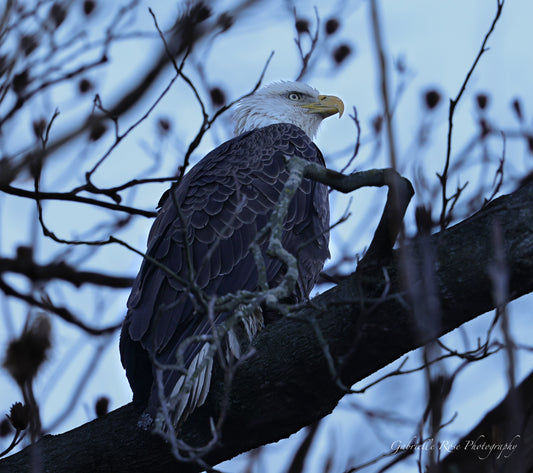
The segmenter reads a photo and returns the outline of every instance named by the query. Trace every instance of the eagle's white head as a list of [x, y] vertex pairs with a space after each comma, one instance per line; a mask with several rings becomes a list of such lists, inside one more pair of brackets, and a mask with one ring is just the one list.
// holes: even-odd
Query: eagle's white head
[[236, 104], [233, 117], [235, 124], [235, 136], [257, 128], [278, 123], [290, 123], [300, 127], [311, 139], [315, 136], [322, 120], [327, 117], [338, 113], [341, 117], [345, 108], [341, 99], [335, 96], [327, 95], [320, 95], [318, 91], [306, 84], [299, 82], [282, 81], [272, 83], [260, 89], [253, 94], [242, 99]]

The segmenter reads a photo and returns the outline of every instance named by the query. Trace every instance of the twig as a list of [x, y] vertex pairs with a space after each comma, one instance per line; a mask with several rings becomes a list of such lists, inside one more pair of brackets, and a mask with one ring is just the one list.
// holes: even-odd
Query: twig
[[25, 275], [33, 281], [42, 281], [56, 279], [67, 281], [77, 287], [87, 283], [102, 286], [118, 288], [128, 288], [132, 286], [134, 279], [130, 277], [110, 276], [99, 272], [83, 271], [78, 271], [64, 261], [52, 262], [45, 265], [41, 265], [31, 260], [19, 256], [14, 259], [0, 257], [0, 273], [5, 272], [11, 272]]
[[0, 118], [0, 127], [13, 117], [17, 111], [21, 109], [25, 103], [35, 95], [51, 86], [71, 79], [82, 74], [83, 73], [96, 67], [106, 63], [107, 59], [102, 57], [92, 63], [90, 63], [82, 66], [74, 70], [64, 74], [62, 77], [44, 82], [34, 89], [26, 93], [21, 97], [16, 102], [11, 109], [4, 116]]
[[[158, 213], [154, 211], [140, 209], [119, 204], [112, 203], [77, 195], [71, 192], [52, 192], [32, 191], [11, 186], [6, 186], [4, 187], [0, 187], [0, 191], [4, 192], [11, 195], [38, 200], [48, 200], [67, 201], [81, 203], [127, 213], [131, 215], [138, 215], [149, 218], [154, 218]], [[114, 191], [116, 189], [121, 187], [120, 185], [116, 188], [110, 188]], [[124, 187], [131, 187], [125, 184]]]
[[354, 148], [352, 155], [345, 166], [341, 169], [340, 173], [344, 173], [352, 163], [357, 156], [359, 152], [361, 135], [361, 128], [356, 107], [354, 105], [353, 111], [353, 115], [350, 115], [350, 117], [353, 121], [355, 125], [356, 129], [356, 138]]
[[389, 148], [389, 156], [390, 164], [393, 169], [397, 169], [396, 149], [392, 121], [392, 113], [389, 95], [388, 74], [388, 70], [385, 55], [380, 22], [378, 11], [377, 0], [371, 0], [371, 17], [375, 44], [378, 60], [380, 72], [380, 88], [384, 111], [386, 126]]
[[28, 294], [24, 294], [18, 291], [9, 285], [0, 277], [0, 288], [7, 296], [11, 296], [23, 301], [30, 305], [55, 314], [65, 321], [80, 328], [89, 334], [99, 336], [107, 333], [111, 333], [119, 329], [123, 325], [121, 323], [106, 327], [100, 329], [88, 326], [77, 317], [70, 311], [64, 307], [57, 307], [47, 300], [40, 301]]
[[449, 222], [449, 216], [447, 207], [450, 199], [447, 195], [446, 189], [451, 159], [452, 138], [453, 126], [453, 121], [455, 110], [465, 91], [468, 83], [481, 57], [488, 49], [486, 47], [487, 42], [493, 32], [502, 12], [505, 0], [497, 0], [497, 10], [495, 16], [489, 29], [485, 36], [480, 49], [462, 84], [458, 93], [455, 99], [450, 99], [448, 119], [448, 128], [446, 156], [443, 172], [437, 176], [441, 184], [442, 207], [439, 221], [441, 230], [445, 229]]
[[94, 375], [96, 367], [105, 352], [106, 346], [110, 346], [110, 341], [112, 341], [112, 337], [108, 337], [100, 342], [94, 351], [83, 372], [81, 372], [81, 366], [79, 370], [79, 380], [77, 385], [73, 390], [69, 402], [65, 404], [62, 410], [50, 424], [43, 429], [43, 433], [51, 432], [55, 430], [73, 411], [82, 394], [83, 391], [90, 380], [92, 375]]
[[[302, 80], [306, 73], [309, 72], [309, 62], [316, 48], [318, 42], [320, 25], [320, 19], [316, 5], [314, 8], [316, 22], [315, 31], [313, 35], [308, 31], [307, 32], [311, 41], [311, 44], [308, 51], [304, 54], [301, 39], [301, 34], [299, 31], [297, 37], [295, 40], [302, 63], [302, 65], [299, 73], [295, 80], [298, 81]], [[297, 19], [296, 12], [296, 8], [293, 9], [294, 16], [295, 22]]]
[[379, 261], [388, 255], [401, 231], [403, 219], [406, 210], [414, 191], [410, 182], [399, 174], [393, 169], [377, 169], [352, 173], [348, 176], [312, 163], [306, 163], [304, 172], [304, 176], [325, 184], [344, 193], [351, 192], [362, 187], [377, 187], [388, 186], [387, 202], [372, 241], [362, 262], [373, 261], [376, 257]]
[[17, 429], [10, 444], [4, 451], [0, 452], [0, 458], [6, 455], [12, 450], [24, 439], [26, 432]]
[[[118, 123], [115, 121], [117, 128], [115, 141], [107, 151], [97, 162], [90, 171], [86, 172], [86, 179], [88, 183], [90, 183], [91, 177], [98, 168], [126, 136], [127, 136], [144, 121], [147, 119], [164, 97], [170, 90], [175, 81], [180, 77], [181, 73], [178, 71], [170, 80], [164, 89], [143, 115], [122, 134], [118, 134]], [[188, 54], [185, 54], [180, 65], [182, 69]], [[114, 117], [116, 115], [113, 114], [110, 116]]]
[[189, 165], [190, 158], [199, 145], [205, 134], [212, 126], [217, 119], [221, 115], [237, 102], [243, 98], [253, 94], [260, 86], [264, 78], [264, 76], [274, 54], [273, 50], [269, 56], [261, 73], [259, 78], [254, 87], [250, 92], [242, 96], [230, 103], [218, 109], [210, 119], [205, 110], [205, 106], [194, 84], [190, 80], [187, 82], [193, 91], [203, 111], [203, 120], [196, 135], [189, 145], [184, 157], [183, 163], [179, 167], [177, 181], [180, 181]]

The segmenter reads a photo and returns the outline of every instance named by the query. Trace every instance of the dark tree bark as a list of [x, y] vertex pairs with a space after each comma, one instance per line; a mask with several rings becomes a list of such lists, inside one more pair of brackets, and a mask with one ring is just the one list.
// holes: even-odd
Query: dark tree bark
[[512, 473], [530, 471], [533, 464], [533, 373], [530, 373], [515, 390], [511, 390], [502, 402], [488, 413], [478, 425], [455, 445], [441, 463], [442, 473], [471, 471], [479, 473], [488, 473], [496, 471], [503, 473]]
[[[213, 465], [258, 446], [284, 438], [330, 413], [345, 393], [343, 386], [350, 386], [408, 352], [494, 308], [490, 273], [494, 252], [494, 225], [501, 227], [506, 260], [510, 272], [509, 301], [533, 291], [533, 183], [529, 183], [511, 194], [497, 199], [481, 211], [459, 224], [440, 233], [411, 242], [393, 255], [393, 260], [383, 265], [366, 263], [364, 271], [358, 271], [332, 289], [314, 299], [312, 306], [270, 325], [258, 335], [254, 342], [255, 353], [239, 366], [232, 381], [226, 418], [220, 440], [204, 460]], [[132, 405], [126, 405], [102, 418], [60, 435], [46, 436], [36, 444], [0, 462], [0, 471], [30, 472], [32, 456], [43, 465], [43, 470], [57, 473], [80, 471], [105, 472], [194, 472], [204, 469], [196, 464], [178, 464], [161, 440], [138, 429]], [[182, 438], [192, 444], [201, 445], [209, 441], [208, 418], [217, 416], [224, 399], [224, 372], [216, 369], [207, 403], [193, 414], [184, 427]], [[428, 255], [434, 274], [434, 288], [438, 310], [411, 310], [411, 296], [428, 283], [424, 267], [428, 267]], [[317, 327], [324, 340], [318, 342]]]

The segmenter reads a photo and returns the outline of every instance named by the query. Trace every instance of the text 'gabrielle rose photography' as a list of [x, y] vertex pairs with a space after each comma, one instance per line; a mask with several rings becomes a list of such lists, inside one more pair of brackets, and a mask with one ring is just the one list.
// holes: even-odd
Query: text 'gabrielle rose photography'
[[471, 452], [476, 455], [481, 460], [485, 460], [492, 456], [497, 459], [505, 459], [510, 457], [517, 449], [520, 439], [520, 435], [516, 435], [508, 441], [499, 443], [488, 441], [483, 434], [477, 438], [459, 441], [441, 440], [437, 441], [433, 438], [429, 438], [421, 441], [415, 436], [406, 443], [399, 440], [394, 441], [391, 445], [391, 449], [394, 454], [409, 451], [433, 451], [437, 450], [441, 453], [450, 453], [454, 451], [464, 451]]

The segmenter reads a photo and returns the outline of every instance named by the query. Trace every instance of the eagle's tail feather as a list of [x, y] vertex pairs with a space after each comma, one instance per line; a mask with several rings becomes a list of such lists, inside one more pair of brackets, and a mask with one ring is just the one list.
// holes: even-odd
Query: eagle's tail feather
[[[208, 395], [211, 381], [214, 354], [210, 343], [204, 343], [202, 347], [192, 360], [185, 374], [178, 379], [168, 399], [172, 416], [172, 421], [175, 428], [182, 424], [195, 409], [203, 405]], [[258, 308], [251, 317], [243, 317], [242, 324], [238, 333], [231, 328], [226, 337], [227, 347], [225, 356], [228, 363], [241, 357], [241, 349], [240, 336], [244, 333], [246, 338], [249, 343], [255, 335], [264, 326], [262, 311]]]

